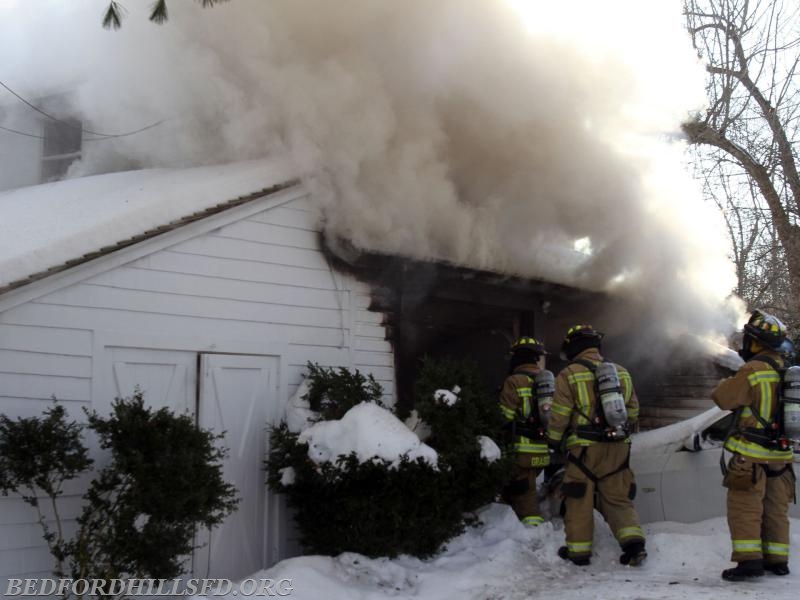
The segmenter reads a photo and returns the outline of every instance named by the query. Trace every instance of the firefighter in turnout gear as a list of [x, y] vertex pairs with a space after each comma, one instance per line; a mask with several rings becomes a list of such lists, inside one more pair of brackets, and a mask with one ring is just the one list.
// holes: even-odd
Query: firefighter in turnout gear
[[566, 443], [567, 464], [562, 485], [565, 513], [566, 544], [557, 551], [560, 557], [581, 566], [589, 565], [592, 552], [594, 519], [593, 510], [597, 509], [609, 525], [622, 550], [620, 563], [638, 567], [646, 557], [644, 534], [633, 504], [635, 493], [634, 477], [629, 465], [631, 433], [638, 419], [639, 406], [630, 374], [619, 365], [605, 361], [600, 353], [602, 334], [587, 325], [578, 325], [569, 329], [562, 346], [562, 357], [572, 362], [558, 374], [547, 435], [553, 447]]
[[720, 408], [734, 411], [732, 426], [724, 445], [733, 455], [726, 467], [722, 460], [724, 476], [723, 484], [727, 489], [727, 516], [732, 542], [732, 559], [738, 566], [723, 571], [722, 578], [731, 581], [739, 581], [764, 575], [764, 569], [778, 575], [788, 575], [789, 535], [788, 507], [795, 496], [795, 477], [792, 467], [793, 452], [791, 442], [786, 437], [784, 415], [789, 415], [789, 398], [784, 399], [782, 385], [787, 364], [781, 353], [786, 336], [785, 326], [775, 316], [756, 310], [744, 328], [742, 348], [739, 353], [746, 362], [733, 377], [723, 380], [712, 393], [712, 399]]
[[549, 452], [545, 438], [545, 431], [552, 394], [553, 374], [538, 367], [539, 359], [546, 354], [543, 344], [533, 337], [521, 337], [511, 346], [509, 371], [499, 395], [499, 405], [511, 436], [511, 445], [516, 458], [511, 480], [505, 489], [504, 494], [518, 517], [526, 525], [537, 526], [543, 522], [539, 507], [536, 485], [536, 481], [540, 473], [550, 462]]

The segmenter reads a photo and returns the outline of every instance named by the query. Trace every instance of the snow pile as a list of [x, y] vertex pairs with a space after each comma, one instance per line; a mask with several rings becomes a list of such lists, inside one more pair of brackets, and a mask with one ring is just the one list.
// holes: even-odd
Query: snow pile
[[414, 432], [421, 441], [424, 441], [429, 438], [432, 433], [432, 429], [426, 422], [421, 419], [417, 410], [414, 408], [404, 422], [407, 428]]
[[637, 433], [632, 436], [632, 452], [648, 452], [671, 453], [684, 448], [693, 449], [693, 435], [701, 432], [715, 422], [726, 416], [731, 411], [723, 410], [717, 407], [713, 407], [695, 417], [653, 430]]
[[421, 442], [415, 433], [389, 411], [373, 403], [365, 402], [352, 407], [340, 420], [319, 422], [306, 429], [300, 434], [298, 441], [309, 445], [308, 455], [317, 464], [336, 461], [337, 457], [355, 452], [360, 462], [366, 462], [376, 458], [387, 460], [394, 466], [398, 465], [402, 456], [407, 456], [411, 461], [421, 458], [431, 465], [436, 466], [438, 458], [437, 453], [432, 448]]
[[305, 377], [289, 400], [286, 407], [284, 419], [289, 430], [294, 433], [299, 433], [312, 425], [319, 415], [311, 409], [307, 396], [309, 392], [309, 381]]
[[281, 485], [285, 486], [294, 485], [296, 478], [296, 473], [293, 467], [289, 466], [284, 468], [279, 471], [281, 475]]
[[502, 453], [500, 449], [492, 439], [486, 436], [480, 435], [478, 439], [481, 449], [481, 458], [485, 459], [489, 462], [493, 462], [501, 458]]
[[146, 513], [140, 513], [136, 518], [133, 524], [134, 529], [139, 532], [142, 532], [144, 528], [150, 520], [150, 515]]
[[293, 171], [285, 162], [257, 160], [226, 165], [186, 169], [150, 169], [95, 176], [23, 188], [0, 193], [0, 286], [52, 267], [210, 207], [294, 179]]
[[456, 385], [451, 390], [439, 389], [434, 392], [434, 400], [437, 402], [452, 406], [456, 404], [459, 399], [458, 395], [461, 390], [460, 386]]
[[[756, 599], [787, 600], [795, 597], [800, 578], [800, 556], [795, 552], [790, 558], [791, 575], [784, 577], [767, 576], [757, 583], [725, 584], [720, 579], [721, 570], [729, 566], [730, 541], [725, 519], [717, 518], [696, 524], [660, 523], [645, 526], [649, 558], [640, 568], [623, 567], [618, 563], [619, 549], [608, 528], [598, 517], [595, 526], [595, 553], [590, 567], [579, 568], [559, 559], [556, 553], [564, 538], [562, 521], [549, 522], [537, 528], [525, 528], [506, 505], [493, 504], [480, 512], [482, 524], [450, 542], [446, 551], [433, 559], [421, 560], [405, 556], [394, 559], [370, 559], [357, 554], [344, 553], [336, 557], [308, 556], [285, 560], [269, 569], [249, 576], [253, 578], [292, 579], [291, 597], [300, 600], [361, 600], [406, 599], [465, 600], [545, 598], [549, 600], [586, 600], [590, 598], [621, 600], [661, 599], [712, 600], [752, 600]], [[792, 519], [792, 548], [800, 546], [800, 521]], [[240, 598], [236, 584], [227, 598]]]

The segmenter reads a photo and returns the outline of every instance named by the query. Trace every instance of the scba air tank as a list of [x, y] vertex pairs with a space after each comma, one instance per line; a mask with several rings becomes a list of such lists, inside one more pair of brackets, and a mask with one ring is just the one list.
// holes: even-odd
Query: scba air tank
[[605, 362], [598, 365], [595, 375], [597, 382], [600, 403], [606, 422], [611, 430], [611, 437], [618, 438], [626, 438], [626, 428], [628, 417], [619, 377], [616, 367], [613, 363]]
[[544, 427], [548, 427], [553, 398], [555, 391], [555, 381], [554, 374], [548, 370], [542, 370], [535, 374], [535, 391], [539, 417]]
[[786, 437], [796, 441], [800, 439], [800, 366], [794, 366], [787, 369], [784, 375], [784, 380], [782, 393], [783, 407], [783, 422], [784, 434]]

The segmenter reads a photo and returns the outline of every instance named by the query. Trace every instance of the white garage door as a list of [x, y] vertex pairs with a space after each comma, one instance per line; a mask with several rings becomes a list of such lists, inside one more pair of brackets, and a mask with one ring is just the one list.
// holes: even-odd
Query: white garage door
[[209, 540], [206, 532], [201, 537], [200, 542], [208, 542], [206, 546], [195, 553], [194, 576], [203, 577], [237, 579], [252, 574], [265, 566], [268, 536], [266, 517], [269, 499], [263, 465], [267, 443], [267, 423], [274, 421], [278, 384], [278, 359], [273, 357], [214, 354], [200, 354], [200, 388], [198, 422], [201, 427], [225, 433], [224, 444], [230, 449], [224, 468], [224, 478], [238, 489], [241, 500], [236, 511], [219, 527], [214, 529]]
[[[113, 396], [127, 398], [131, 397], [137, 387], [143, 392], [145, 403], [156, 409], [166, 407], [179, 414], [195, 414], [197, 383], [197, 352], [111, 347], [106, 350], [110, 353]], [[97, 406], [110, 405], [111, 398], [97, 399]]]

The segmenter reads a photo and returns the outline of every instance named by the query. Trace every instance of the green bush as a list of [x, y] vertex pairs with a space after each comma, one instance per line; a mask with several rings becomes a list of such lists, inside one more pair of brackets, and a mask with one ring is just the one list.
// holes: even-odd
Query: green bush
[[84, 497], [84, 505], [74, 537], [66, 540], [57, 508], [63, 482], [87, 472], [91, 464], [81, 438], [84, 425], [67, 421], [65, 409], [59, 404], [47, 410], [42, 418], [12, 420], [0, 414], [0, 493], [20, 493], [24, 500], [39, 510], [37, 495], [39, 491], [48, 497], [55, 510], [56, 529], [51, 529], [39, 513], [46, 540], [56, 562], [55, 575], [77, 578], [117, 579], [129, 577], [144, 578], [171, 578], [183, 573], [183, 563], [194, 548], [193, 537], [198, 525], [213, 527], [221, 522], [237, 505], [235, 488], [222, 479], [222, 460], [226, 452], [216, 446], [220, 436], [198, 428], [191, 417], [174, 415], [164, 408], [155, 411], [145, 406], [141, 392], [137, 391], [131, 399], [115, 400], [109, 418], [88, 412], [88, 427], [97, 434], [101, 448], [110, 453], [110, 461], [94, 477]]
[[[291, 432], [285, 424], [273, 428], [267, 466], [269, 487], [286, 495], [288, 504], [293, 509], [302, 545], [311, 553], [334, 555], [346, 551], [357, 552], [371, 557], [407, 554], [426, 558], [440, 550], [445, 542], [462, 532], [474, 519], [469, 513], [493, 499], [507, 469], [505, 461], [490, 463], [481, 457], [477, 435], [491, 435], [499, 426], [496, 406], [485, 394], [485, 389], [473, 372], [463, 377], [471, 368], [451, 361], [442, 364], [427, 361], [416, 390], [432, 400], [417, 402], [420, 411], [430, 418], [434, 433], [428, 443], [440, 453], [436, 468], [421, 459], [413, 461], [405, 458], [395, 465], [377, 458], [361, 464], [355, 454], [339, 456], [335, 463], [316, 464], [309, 459], [307, 444], [299, 443], [297, 433]], [[380, 386], [359, 374], [314, 367], [309, 369], [310, 381], [308, 400], [325, 396], [325, 390], [346, 388], [335, 406], [349, 408], [363, 401], [376, 401], [380, 396]], [[434, 405], [432, 398], [435, 389], [452, 387], [456, 382], [462, 387], [459, 402], [449, 408], [451, 420], [440, 405]], [[321, 419], [339, 418], [345, 411], [337, 410], [321, 415]], [[293, 472], [293, 480], [285, 485], [281, 482], [288, 468]], [[455, 367], [459, 381], [451, 381], [451, 366]]]
[[371, 374], [365, 377], [359, 370], [353, 372], [341, 367], [337, 369], [322, 367], [309, 361], [307, 365], [309, 384], [309, 390], [307, 398], [311, 409], [319, 414], [321, 420], [332, 420], [341, 419], [350, 408], [362, 402], [374, 402], [383, 407], [382, 400], [383, 390]]
[[[504, 422], [495, 398], [491, 395], [482, 378], [477, 364], [468, 359], [425, 357], [416, 384], [414, 408], [422, 420], [431, 427], [431, 437], [426, 441], [452, 469], [454, 482], [458, 490], [459, 506], [463, 512], [473, 511], [493, 500], [509, 473], [510, 463], [507, 457], [491, 463], [481, 458], [481, 449], [477, 437], [482, 435], [490, 438], [497, 443], [503, 438], [501, 432]], [[435, 398], [434, 393], [440, 389], [451, 390], [460, 387], [457, 402], [450, 405]]]

